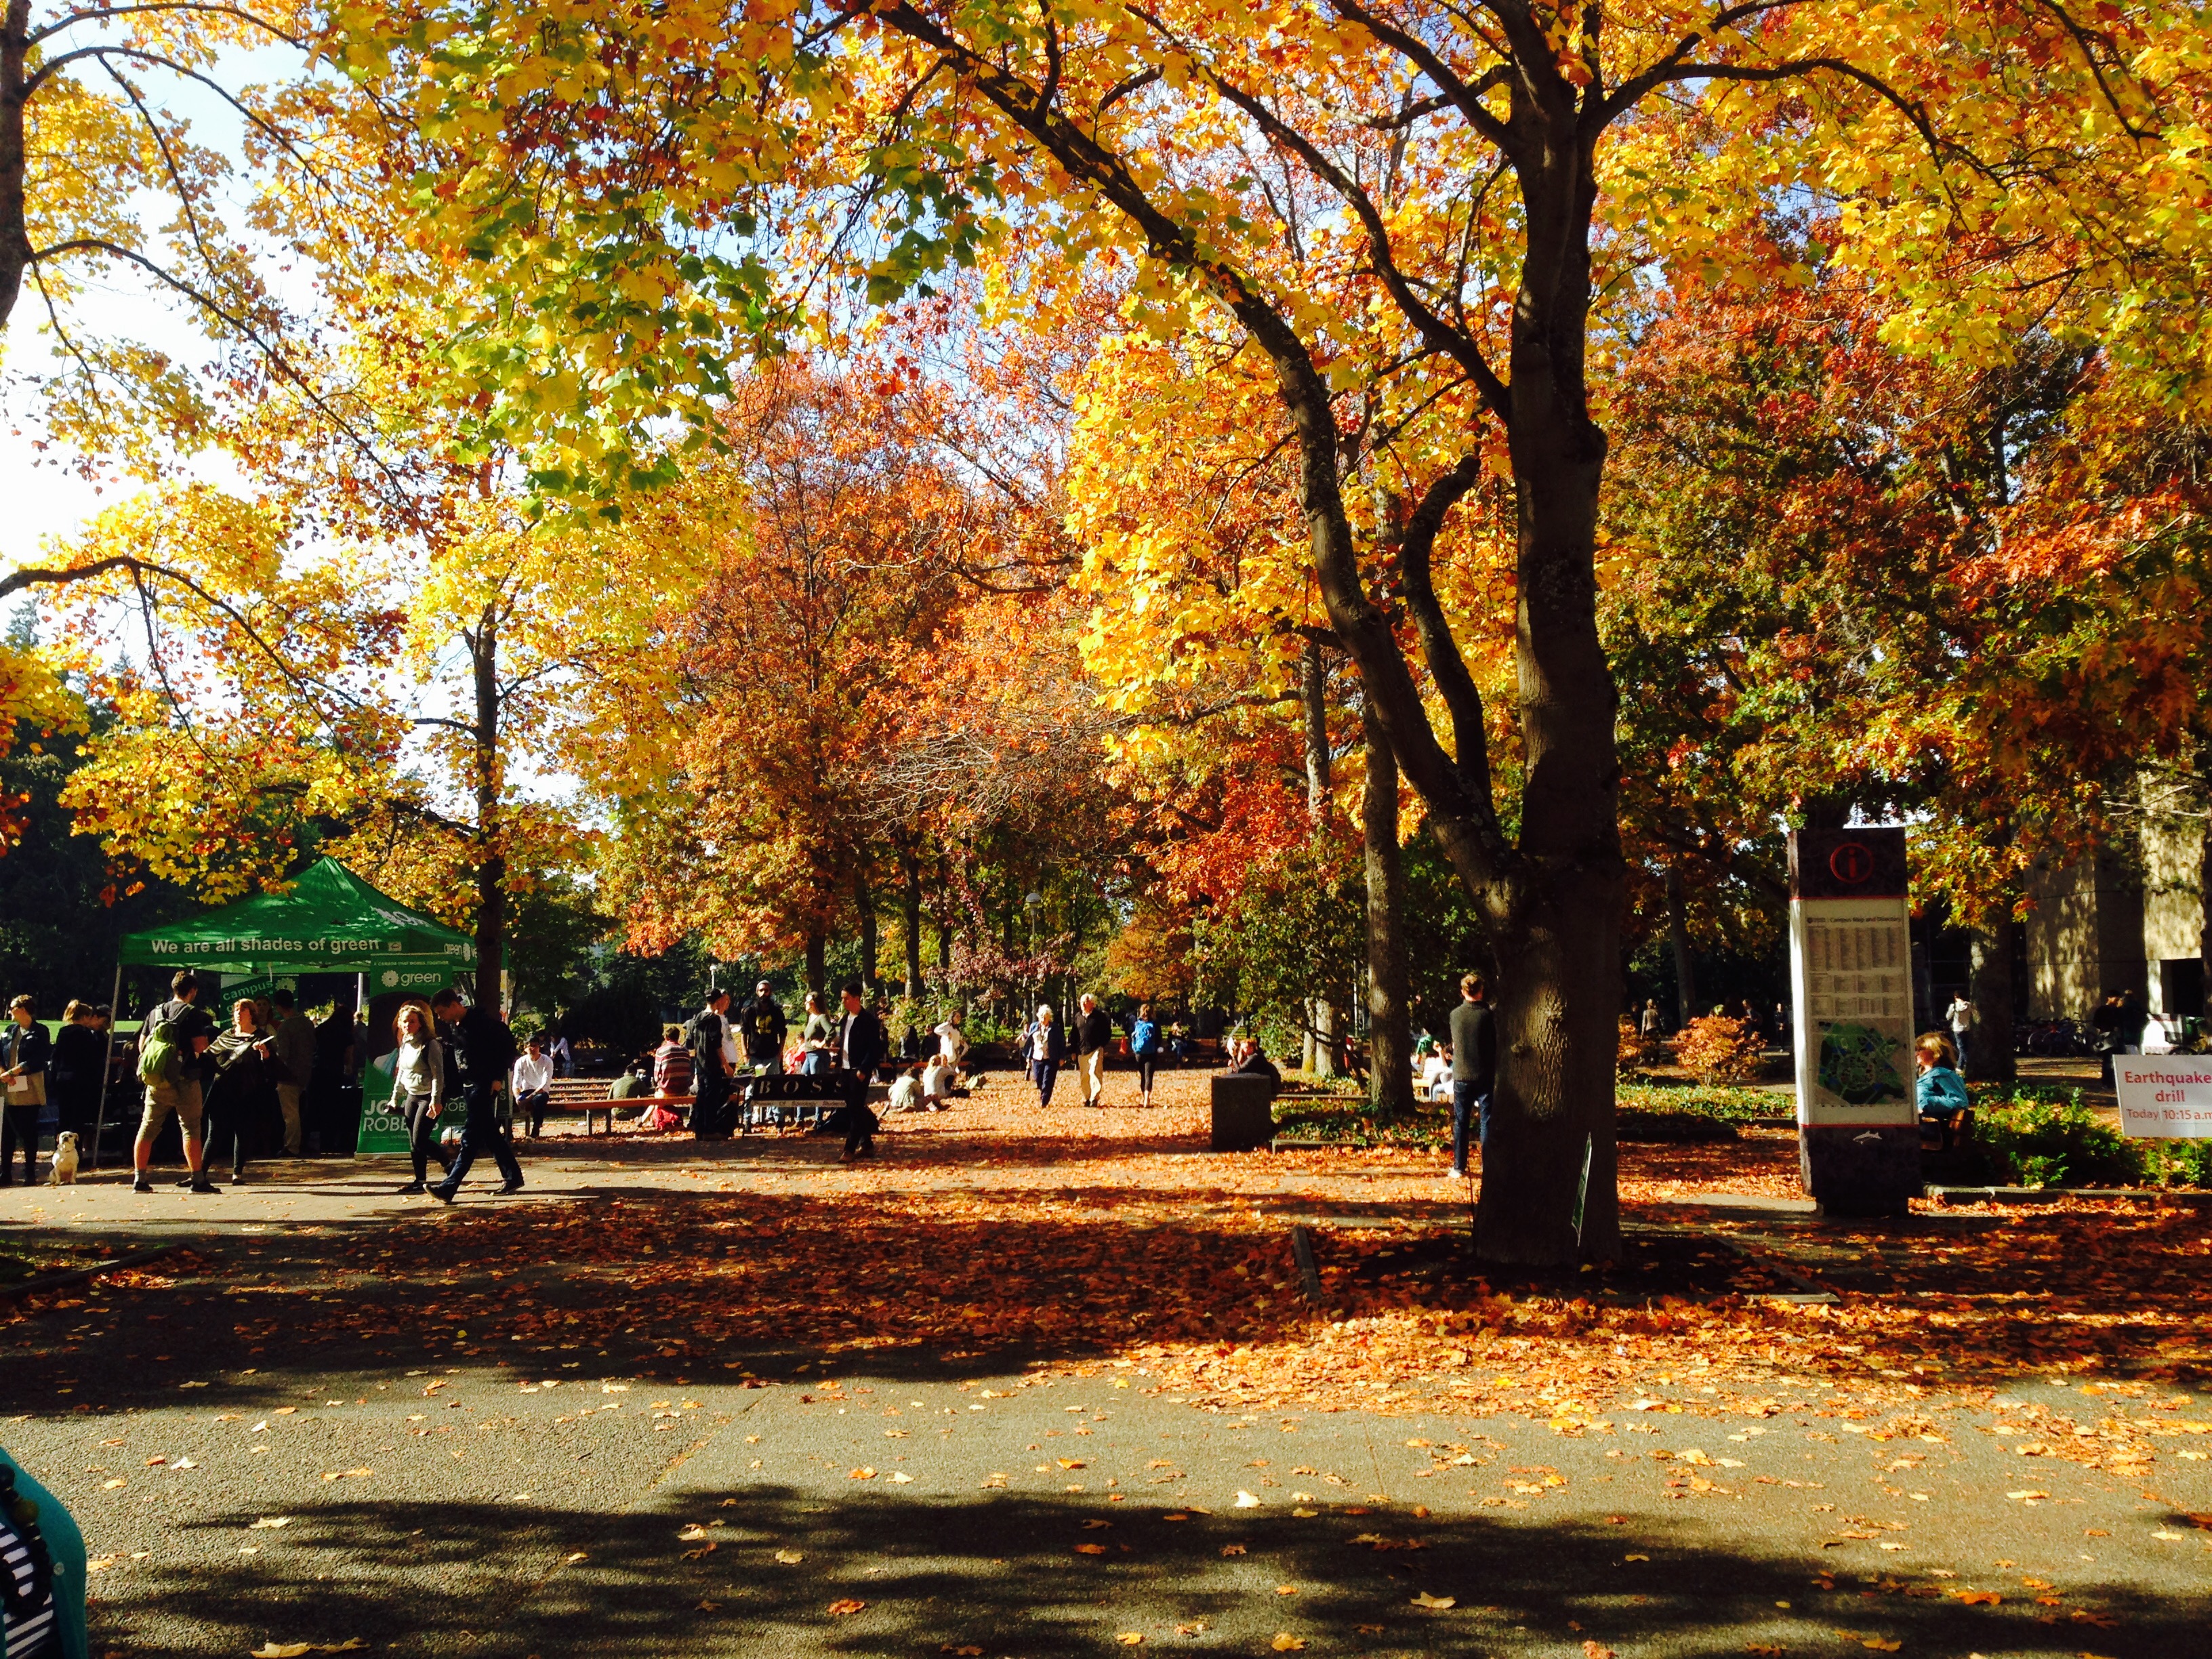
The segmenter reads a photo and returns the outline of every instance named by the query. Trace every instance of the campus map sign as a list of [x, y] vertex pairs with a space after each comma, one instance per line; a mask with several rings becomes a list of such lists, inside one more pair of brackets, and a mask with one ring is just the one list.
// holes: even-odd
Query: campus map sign
[[2118, 1055], [2113, 1061], [2123, 1131], [2136, 1138], [2212, 1139], [2212, 1056], [2179, 1054], [2152, 1057]]
[[1801, 1167], [1808, 1187], [1824, 1206], [1842, 1214], [1896, 1210], [1919, 1190], [1917, 1120], [1915, 1102], [1909, 902], [1903, 829], [1792, 831], [1790, 840], [1791, 967]]

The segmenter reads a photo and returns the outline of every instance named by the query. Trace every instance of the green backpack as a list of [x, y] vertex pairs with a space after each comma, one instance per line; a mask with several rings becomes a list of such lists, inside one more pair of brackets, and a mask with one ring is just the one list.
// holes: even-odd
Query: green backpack
[[155, 1027], [141, 1048], [138, 1059], [137, 1074], [142, 1083], [151, 1085], [162, 1081], [173, 1069], [179, 1053], [177, 1021], [167, 1020]]

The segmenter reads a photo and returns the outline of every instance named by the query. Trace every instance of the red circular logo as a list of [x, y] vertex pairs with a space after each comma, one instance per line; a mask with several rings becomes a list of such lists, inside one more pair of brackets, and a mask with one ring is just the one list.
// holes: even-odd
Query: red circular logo
[[1828, 862], [1832, 875], [1841, 882], [1855, 884], [1869, 880], [1873, 872], [1874, 860], [1869, 849], [1862, 843], [1848, 842], [1840, 845], [1832, 851]]

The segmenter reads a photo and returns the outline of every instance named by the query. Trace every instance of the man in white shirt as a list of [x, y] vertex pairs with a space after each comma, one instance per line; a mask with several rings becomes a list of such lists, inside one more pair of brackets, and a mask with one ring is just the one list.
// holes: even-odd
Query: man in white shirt
[[539, 1137], [550, 1098], [550, 1085], [554, 1075], [553, 1062], [535, 1034], [528, 1039], [525, 1051], [514, 1064], [511, 1082], [511, 1094], [516, 1115], [524, 1121], [529, 1138]]
[[1956, 995], [1945, 1012], [1953, 1034], [1960, 1069], [1963, 1074], [1966, 1067], [1970, 1032], [1976, 1021], [1976, 1009], [1962, 991]]

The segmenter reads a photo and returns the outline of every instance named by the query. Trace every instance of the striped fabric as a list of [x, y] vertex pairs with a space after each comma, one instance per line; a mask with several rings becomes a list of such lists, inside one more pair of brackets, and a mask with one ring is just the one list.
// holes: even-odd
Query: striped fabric
[[[54, 1603], [50, 1595], [44, 1606], [21, 1620], [0, 1610], [0, 1653], [7, 1659], [51, 1659], [59, 1652]], [[0, 1516], [0, 1570], [8, 1572], [23, 1591], [27, 1591], [33, 1578], [30, 1553], [5, 1516]]]

